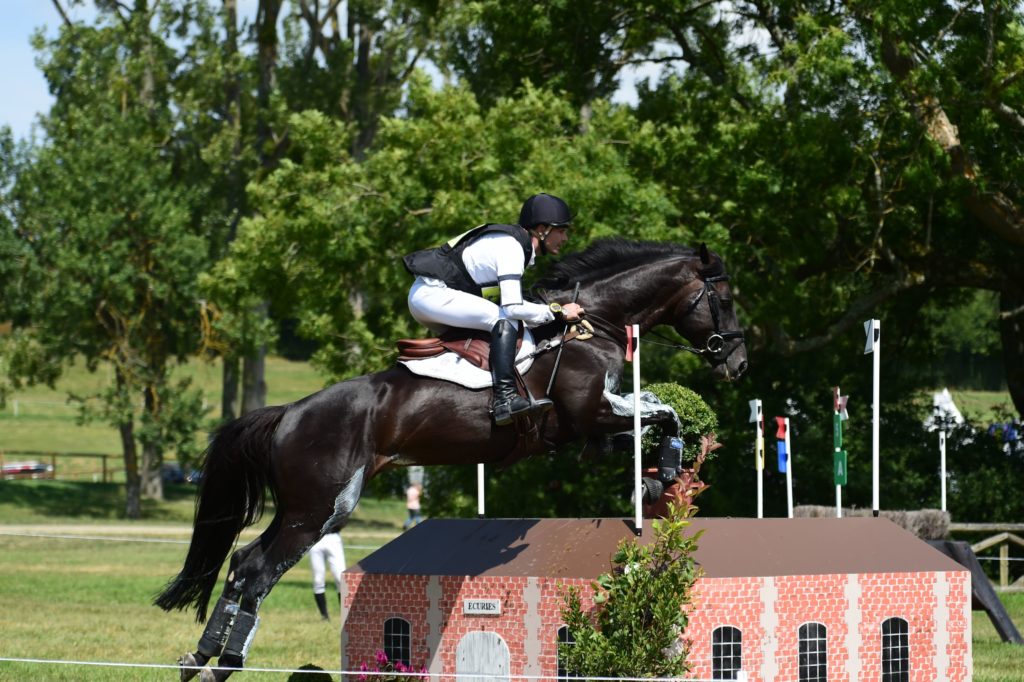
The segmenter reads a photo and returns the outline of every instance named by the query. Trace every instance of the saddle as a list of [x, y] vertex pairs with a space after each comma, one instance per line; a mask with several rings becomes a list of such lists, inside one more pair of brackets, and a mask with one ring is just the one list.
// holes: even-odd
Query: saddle
[[[396, 342], [400, 361], [419, 360], [438, 356], [446, 352], [455, 353], [481, 369], [489, 372], [490, 333], [476, 330], [464, 329], [452, 329], [437, 337], [421, 339], [401, 339]], [[520, 327], [516, 345], [517, 354], [522, 345], [524, 328]]]

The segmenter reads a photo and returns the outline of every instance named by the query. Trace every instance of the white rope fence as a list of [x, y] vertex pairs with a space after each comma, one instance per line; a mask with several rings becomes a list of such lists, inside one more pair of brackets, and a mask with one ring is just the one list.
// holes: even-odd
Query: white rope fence
[[[501, 680], [572, 680], [580, 678], [552, 675], [526, 675], [506, 674], [502, 675], [470, 673], [433, 673], [327, 670], [316, 668], [263, 668], [255, 667], [235, 668], [206, 666], [215, 671], [221, 670], [250, 673], [305, 674], [309, 675], [324, 674], [335, 676], [348, 676], [357, 678], [388, 677], [421, 678], [425, 680], [456, 679]], [[84, 661], [52, 659], [0, 657], [0, 663], [13, 663], [122, 668], [184, 670], [201, 670], [204, 666], [181, 666], [174, 664], [156, 664], [101, 661]], [[585, 680], [596, 682], [715, 682], [706, 678], [658, 677], [603, 677], [587, 676]], [[736, 680], [747, 680], [746, 674], [741, 670]]]

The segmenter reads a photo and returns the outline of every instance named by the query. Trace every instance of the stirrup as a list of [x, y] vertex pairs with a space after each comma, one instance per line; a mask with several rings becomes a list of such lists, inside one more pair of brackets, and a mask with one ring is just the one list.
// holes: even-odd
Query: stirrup
[[[492, 404], [492, 412], [496, 426], [502, 426], [510, 424], [518, 417], [522, 415], [540, 415], [554, 407], [552, 401], [548, 399], [535, 400], [531, 397], [527, 399], [517, 395], [514, 399]], [[511, 408], [517, 400], [522, 404], [516, 409]]]

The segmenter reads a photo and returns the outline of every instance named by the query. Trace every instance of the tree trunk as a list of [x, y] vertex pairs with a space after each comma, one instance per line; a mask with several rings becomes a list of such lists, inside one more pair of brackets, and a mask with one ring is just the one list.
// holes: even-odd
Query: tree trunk
[[145, 444], [142, 450], [141, 485], [141, 493], [144, 498], [161, 501], [164, 499], [163, 492], [163, 483], [160, 470], [162, 458], [161, 453], [154, 444]]
[[[276, 61], [278, 54], [277, 20], [281, 7], [281, 0], [260, 0], [256, 27], [258, 47], [259, 79], [257, 97], [257, 120], [256, 143], [261, 166], [264, 173], [268, 173], [276, 162], [273, 150], [273, 134], [270, 118], [270, 97], [276, 86]], [[265, 360], [266, 344], [261, 344], [243, 359], [241, 414], [263, 407], [266, 403]], [[256, 306], [252, 314], [263, 318], [267, 315], [268, 306], [265, 302]]]
[[224, 356], [222, 359], [223, 363], [222, 382], [222, 421], [226, 423], [233, 420], [239, 416], [238, 390], [239, 386], [239, 360], [237, 356]]
[[[141, 517], [141, 479], [139, 475], [138, 457], [135, 443], [133, 418], [129, 416], [126, 420], [121, 422], [118, 427], [119, 433], [121, 437], [126, 485], [125, 517], [131, 519], [137, 519]], [[124, 391], [127, 384], [120, 369], [116, 372], [116, 380], [119, 391]]]
[[1006, 315], [1000, 317], [1000, 331], [1006, 380], [1011, 398], [1018, 414], [1024, 414], [1024, 311], [1024, 295], [1002, 292], [1000, 296], [1000, 312]]
[[267, 389], [265, 379], [265, 367], [266, 345], [262, 343], [256, 350], [244, 358], [242, 384], [243, 388], [242, 407], [242, 414], [247, 413], [265, 406]]
[[126, 494], [125, 517], [131, 519], [137, 519], [141, 517], [141, 480], [138, 469], [138, 461], [133, 432], [133, 421], [129, 421], [120, 423], [119, 428], [122, 444], [126, 481]]
[[[162, 462], [162, 452], [156, 444], [151, 442], [144, 442], [142, 449], [142, 465], [140, 471], [142, 497], [160, 501], [164, 500], [161, 474], [160, 470]], [[144, 411], [153, 416], [153, 422], [159, 422], [155, 414], [160, 408], [155, 396], [157, 395], [155, 386], [150, 385], [145, 387]]]

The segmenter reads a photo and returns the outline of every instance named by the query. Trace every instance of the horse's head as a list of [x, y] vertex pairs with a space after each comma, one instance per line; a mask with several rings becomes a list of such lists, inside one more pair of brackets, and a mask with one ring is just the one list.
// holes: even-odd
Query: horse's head
[[641, 323], [645, 330], [664, 324], [673, 326], [693, 346], [677, 346], [702, 356], [711, 364], [713, 372], [721, 379], [730, 380], [738, 378], [746, 369], [747, 361], [742, 332], [737, 321], [727, 275], [721, 260], [702, 245], [697, 259], [693, 249], [676, 244], [631, 241], [619, 238], [606, 238], [594, 242], [583, 251], [572, 254], [553, 266], [548, 276], [539, 283], [543, 300], [569, 300], [567, 295], [575, 283], [581, 283], [580, 301], [586, 307], [589, 318], [610, 338], [621, 335], [624, 324]]
[[720, 258], [711, 253], [703, 243], [699, 249], [700, 260], [695, 279], [672, 313], [672, 324], [677, 332], [693, 344], [688, 350], [697, 353], [711, 364], [713, 373], [721, 379], [734, 380], [745, 372], [748, 365], [743, 333], [738, 322], [728, 281], [729, 277]]

